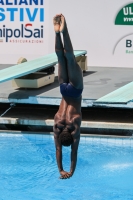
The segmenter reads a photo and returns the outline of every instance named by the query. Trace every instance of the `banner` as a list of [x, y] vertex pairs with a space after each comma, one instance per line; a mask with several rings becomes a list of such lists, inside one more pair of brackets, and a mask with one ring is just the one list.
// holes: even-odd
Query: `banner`
[[[122, 35], [121, 33], [121, 35], [117, 42], [116, 43], [113, 50], [113, 55], [123, 55], [123, 56], [127, 54], [127, 56], [132, 56], [133, 54], [133, 32], [129, 32], [127, 33]], [[129, 3], [131, 4], [128, 4], [121, 8], [119, 12], [117, 14], [115, 21], [115, 25], [118, 26], [129, 26], [133, 27], [133, 3]]]
[[[74, 1], [69, 0], [65, 1], [57, 0], [55, 1], [50, 1], [50, 20], [57, 13], [63, 13], [66, 19], [68, 28], [74, 49], [78, 49], [87, 50], [88, 54], [88, 66], [107, 67], [126, 67], [133, 68], [133, 3], [126, 0], [116, 0], [108, 1], [102, 0], [98, 1], [86, 0], [80, 1], [72, 0]], [[50, 21], [50, 28], [51, 40], [49, 40], [49, 50], [51, 53], [54, 49], [54, 37], [53, 28]]]
[[18, 58], [22, 56], [27, 58], [28, 59], [32, 59], [45, 54], [47, 52], [45, 47], [45, 51], [43, 46], [47, 46], [46, 42], [47, 36], [45, 25], [45, 1], [43, 0], [0, 0], [0, 63], [16, 63]]
[[55, 15], [61, 13], [66, 17], [67, 24], [74, 50], [87, 50], [88, 54], [88, 66], [115, 67], [133, 67], [133, 3], [126, 0], [117, 0], [108, 1], [102, 0], [98, 1], [88, 0], [79, 1], [75, 0], [66, 0], [68, 1], [56, 0], [0, 0], [0, 63], [11, 64], [16, 63], [20, 56], [27, 58], [29, 60], [54, 52], [55, 40], [55, 34], [52, 21]]

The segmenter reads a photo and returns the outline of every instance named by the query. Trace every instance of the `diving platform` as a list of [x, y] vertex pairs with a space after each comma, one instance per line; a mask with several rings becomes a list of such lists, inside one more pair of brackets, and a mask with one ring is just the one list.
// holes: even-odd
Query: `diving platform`
[[[133, 109], [133, 103], [132, 86], [133, 78], [132, 76], [133, 72], [133, 68], [107, 67], [94, 67], [88, 66], [88, 70], [83, 73], [84, 88], [82, 96], [83, 100], [82, 101], [82, 107], [106, 107], [113, 108], [111, 107], [124, 108], [128, 108]], [[61, 96], [59, 87], [58, 78], [57, 66], [55, 66], [55, 78], [54, 83], [38, 88], [34, 89], [30, 88], [26, 88], [12, 87], [12, 80], [8, 80], [0, 83], [0, 103], [15, 103], [23, 104], [54, 105], [59, 105], [61, 100]], [[7, 70], [13, 65], [0, 65], [1, 70]], [[16, 67], [21, 67], [21, 63], [19, 66], [16, 65]], [[1, 78], [2, 81], [2, 75]]]
[[[21, 63], [18, 65], [14, 65], [0, 71], [0, 83], [11, 80], [15, 78], [21, 77], [38, 71], [46, 69], [52, 66], [55, 66], [57, 63], [58, 62], [57, 57], [55, 53], [52, 53], [36, 59], [26, 62]], [[82, 51], [79, 50], [75, 51], [74, 52], [75, 57], [79, 57], [87, 54], [87, 51], [81, 50]]]
[[95, 103], [102, 103], [106, 104], [110, 103], [125, 104], [132, 100], [133, 100], [133, 82], [131, 82], [110, 93], [96, 100]]

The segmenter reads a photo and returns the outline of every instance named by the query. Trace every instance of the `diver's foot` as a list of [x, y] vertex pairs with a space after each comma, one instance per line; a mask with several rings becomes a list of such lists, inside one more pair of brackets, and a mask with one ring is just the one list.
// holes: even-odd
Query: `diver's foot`
[[64, 16], [61, 14], [61, 19], [60, 32], [62, 32], [62, 33], [66, 31], [67, 29], [66, 21]]
[[56, 33], [59, 33], [60, 31], [61, 17], [61, 15], [56, 15], [53, 19], [54, 29]]

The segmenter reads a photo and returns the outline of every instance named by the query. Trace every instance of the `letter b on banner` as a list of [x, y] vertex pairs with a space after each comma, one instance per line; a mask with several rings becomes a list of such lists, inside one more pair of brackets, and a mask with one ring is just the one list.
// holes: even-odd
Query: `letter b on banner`
[[132, 47], [132, 40], [126, 40], [126, 47], [130, 47], [128, 48]]

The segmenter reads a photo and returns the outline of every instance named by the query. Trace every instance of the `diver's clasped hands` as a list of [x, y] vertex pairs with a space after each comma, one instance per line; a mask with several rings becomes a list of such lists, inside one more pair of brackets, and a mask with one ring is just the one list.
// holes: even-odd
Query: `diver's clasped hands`
[[63, 170], [61, 171], [60, 172], [61, 176], [58, 178], [63, 179], [68, 179], [69, 178], [73, 175], [72, 172], [67, 172]]

